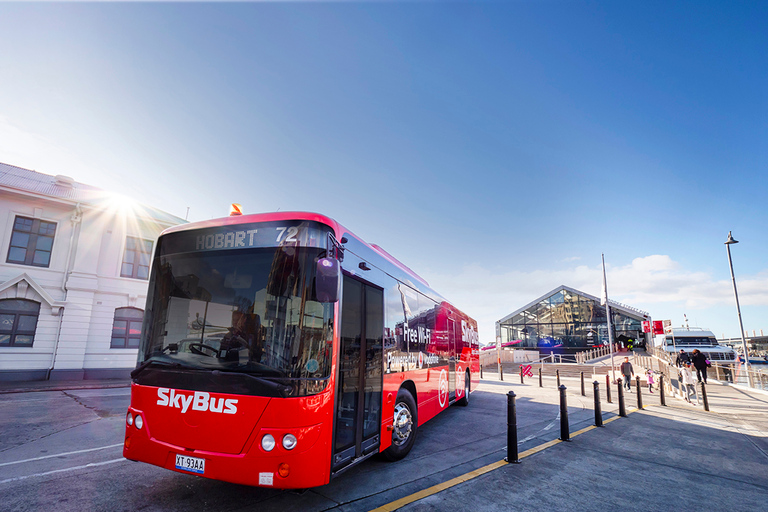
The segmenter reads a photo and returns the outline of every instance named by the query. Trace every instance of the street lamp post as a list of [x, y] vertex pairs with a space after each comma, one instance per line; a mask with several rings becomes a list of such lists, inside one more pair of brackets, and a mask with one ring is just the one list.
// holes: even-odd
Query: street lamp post
[[729, 265], [732, 278], [734, 293], [735, 297], [740, 329], [740, 333], [742, 341], [742, 347], [744, 354], [745, 362], [745, 366], [749, 377], [749, 356], [746, 341], [744, 334], [743, 324], [740, 309], [737, 290], [730, 249], [730, 245], [738, 243], [739, 242], [732, 237], [731, 231], [729, 231], [728, 238], [726, 242]]

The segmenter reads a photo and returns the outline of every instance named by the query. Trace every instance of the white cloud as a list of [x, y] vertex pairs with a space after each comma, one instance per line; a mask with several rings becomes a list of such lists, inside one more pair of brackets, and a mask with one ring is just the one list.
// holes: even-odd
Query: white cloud
[[[503, 269], [491, 269], [476, 265], [468, 265], [454, 275], [431, 273], [425, 276], [432, 286], [457, 306], [478, 321], [482, 342], [491, 342], [495, 335], [495, 322], [560, 285], [565, 285], [599, 297], [602, 284], [602, 271], [599, 264], [593, 267], [578, 265], [562, 270], [507, 271]], [[726, 310], [727, 315], [735, 317], [733, 289], [730, 280], [717, 280], [708, 272], [688, 270], [666, 255], [651, 255], [633, 260], [629, 265], [618, 267], [607, 267], [608, 290], [610, 299], [649, 311], [654, 318], [682, 317], [682, 312], [691, 310], [706, 321], [713, 310]], [[768, 306], [768, 270], [753, 276], [743, 276], [738, 279], [739, 298], [741, 305]]]

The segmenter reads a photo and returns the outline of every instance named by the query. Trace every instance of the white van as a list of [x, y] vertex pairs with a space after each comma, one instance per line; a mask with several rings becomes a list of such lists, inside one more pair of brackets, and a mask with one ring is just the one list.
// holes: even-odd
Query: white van
[[736, 352], [730, 347], [719, 345], [715, 336], [711, 331], [694, 327], [688, 328], [673, 328], [671, 333], [663, 335], [657, 335], [654, 339], [656, 347], [661, 346], [661, 348], [672, 356], [672, 362], [675, 362], [675, 354], [680, 352], [682, 348], [690, 355], [694, 349], [697, 349], [705, 355], [710, 362], [717, 363], [734, 363], [736, 359]]

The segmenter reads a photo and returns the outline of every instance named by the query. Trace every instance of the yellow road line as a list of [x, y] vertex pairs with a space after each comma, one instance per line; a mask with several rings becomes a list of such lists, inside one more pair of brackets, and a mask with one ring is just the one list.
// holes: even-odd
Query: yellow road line
[[[372, 510], [371, 512], [392, 512], [404, 506], [432, 495], [459, 484], [470, 480], [509, 464], [506, 460], [501, 460], [436, 485], [384, 505]], [[518, 455], [520, 460], [563, 442], [558, 438], [527, 450]], [[571, 438], [597, 428], [596, 426], [592, 425], [570, 434]], [[617, 420], [621, 416], [616, 416], [603, 421], [604, 424]], [[633, 409], [626, 414], [631, 414], [639, 409]]]

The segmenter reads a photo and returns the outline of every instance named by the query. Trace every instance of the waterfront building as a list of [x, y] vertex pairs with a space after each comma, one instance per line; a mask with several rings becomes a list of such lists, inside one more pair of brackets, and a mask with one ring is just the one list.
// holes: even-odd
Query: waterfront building
[[[520, 308], [496, 322], [496, 331], [501, 340], [503, 346], [515, 348], [536, 348], [542, 353], [572, 353], [608, 344], [608, 325], [605, 307], [599, 298], [572, 288], [562, 285]], [[609, 301], [612, 319], [613, 337], [615, 341], [626, 346], [629, 343], [645, 342], [646, 338], [642, 328], [642, 322], [651, 320], [649, 313], [614, 301]]]

